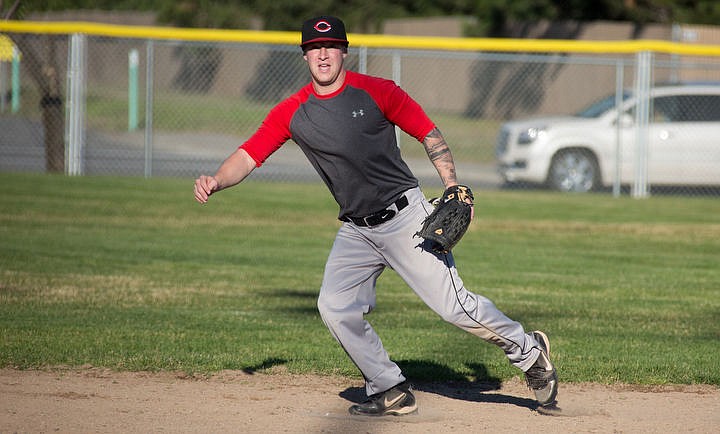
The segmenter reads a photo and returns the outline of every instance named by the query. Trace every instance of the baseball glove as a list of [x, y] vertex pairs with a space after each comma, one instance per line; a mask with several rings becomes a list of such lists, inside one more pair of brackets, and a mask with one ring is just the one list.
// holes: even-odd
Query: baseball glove
[[432, 250], [441, 253], [447, 253], [459, 242], [469, 226], [472, 216], [472, 204], [474, 197], [469, 187], [462, 185], [456, 185], [446, 189], [442, 196], [431, 201], [435, 207], [432, 213], [424, 220], [422, 228], [415, 235], [423, 238], [430, 243]]

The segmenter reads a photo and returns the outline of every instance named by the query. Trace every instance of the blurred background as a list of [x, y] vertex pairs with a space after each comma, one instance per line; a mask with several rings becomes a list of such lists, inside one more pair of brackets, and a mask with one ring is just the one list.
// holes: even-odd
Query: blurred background
[[[451, 39], [427, 47], [375, 46], [351, 43], [348, 68], [395, 80], [424, 107], [450, 142], [462, 180], [479, 188], [534, 188], [647, 196], [651, 192], [690, 195], [715, 195], [720, 184], [720, 145], [707, 140], [720, 136], [720, 88], [720, 25], [720, 6], [712, 1], [514, 1], [340, 2], [254, 1], [0, 1], [0, 12], [9, 21], [103, 23], [136, 27], [133, 34], [115, 37], [84, 32], [47, 32], [40, 23], [30, 30], [0, 29], [0, 171], [65, 173], [69, 175], [192, 176], [211, 172], [259, 126], [269, 109], [310, 80], [297, 44], [257, 40], [241, 42], [222, 33], [203, 40], [159, 37], [153, 32], [187, 27], [198, 28], [297, 31], [304, 18], [328, 12], [343, 17], [351, 34], [497, 40], [520, 40], [512, 49], [455, 49]], [[320, 182], [296, 145], [288, 142], [253, 178], [291, 182]], [[425, 186], [441, 185], [420, 144], [402, 133], [397, 133], [402, 153]], [[673, 84], [686, 105], [672, 102], [676, 116], [662, 119], [653, 115], [654, 89]], [[610, 49], [595, 51], [565, 46], [560, 50], [538, 50], [529, 44], [538, 41], [607, 42]], [[678, 44], [640, 53], [612, 42], [658, 41]], [[604, 110], [578, 127], [576, 115], [593, 103], [605, 100]], [[685, 95], [685, 87], [703, 86], [703, 98]]]

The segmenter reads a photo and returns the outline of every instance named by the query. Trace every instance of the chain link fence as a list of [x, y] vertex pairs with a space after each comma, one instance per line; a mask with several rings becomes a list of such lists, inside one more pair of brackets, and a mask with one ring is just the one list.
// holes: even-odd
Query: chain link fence
[[[347, 60], [349, 69], [393, 79], [420, 102], [442, 131], [451, 146], [462, 181], [480, 188], [547, 187], [570, 191], [601, 190], [642, 196], [667, 189], [684, 194], [705, 194], [720, 186], [720, 87], [719, 57], [646, 51], [626, 54], [601, 54], [376, 48], [357, 46], [352, 43]], [[310, 80], [298, 45], [273, 43], [206, 41], [103, 36], [82, 33], [54, 34], [6, 31], [0, 47], [0, 170], [10, 172], [62, 172], [72, 175], [172, 176], [193, 178], [202, 173], [213, 173], [222, 161], [252, 134], [275, 104]], [[320, 181], [295, 144], [289, 142], [252, 175], [255, 179], [287, 181]], [[421, 145], [399, 131], [400, 146], [410, 166], [426, 187], [441, 184]]]

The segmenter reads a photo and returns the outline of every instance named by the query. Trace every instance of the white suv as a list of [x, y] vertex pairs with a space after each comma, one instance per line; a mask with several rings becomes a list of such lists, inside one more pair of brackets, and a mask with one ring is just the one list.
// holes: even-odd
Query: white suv
[[[507, 183], [542, 183], [556, 190], [585, 192], [612, 185], [619, 167], [620, 183], [631, 184], [634, 180], [636, 131], [634, 111], [637, 101], [629, 92], [624, 94], [620, 116], [615, 106], [615, 95], [608, 96], [573, 116], [539, 118], [507, 122], [501, 126], [496, 145], [496, 155], [500, 174]], [[650, 185], [695, 186], [720, 185], [720, 86], [696, 84], [653, 87], [650, 91], [647, 157], [647, 180]], [[620, 147], [616, 145], [619, 137]]]

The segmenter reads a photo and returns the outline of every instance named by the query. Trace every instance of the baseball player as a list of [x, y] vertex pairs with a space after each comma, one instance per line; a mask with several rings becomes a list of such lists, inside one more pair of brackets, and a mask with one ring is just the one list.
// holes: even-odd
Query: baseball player
[[[317, 304], [323, 321], [364, 377], [367, 401], [349, 407], [350, 414], [374, 416], [411, 414], [417, 410], [417, 404], [410, 385], [396, 363], [391, 360], [376, 332], [364, 317], [375, 307], [376, 281], [385, 268], [392, 268], [424, 302], [444, 320], [501, 348], [511, 364], [522, 370], [540, 405], [547, 406], [555, 402], [558, 381], [555, 369], [549, 358], [548, 336], [539, 331], [527, 333], [519, 323], [508, 318], [487, 298], [469, 291], [458, 274], [452, 254], [427, 248], [416, 235], [433, 208], [421, 191], [417, 180], [401, 157], [394, 130], [395, 125], [422, 143], [446, 188], [458, 188], [458, 182], [451, 152], [441, 133], [416, 101], [392, 81], [353, 72], [344, 67], [348, 44], [344, 23], [336, 17], [323, 16], [304, 21], [301, 46], [311, 77], [311, 82], [273, 108], [255, 133], [222, 163], [214, 176], [198, 176], [193, 187], [197, 202], [206, 203], [212, 194], [239, 183], [290, 138], [301, 148], [339, 205], [339, 219], [342, 223], [328, 257]], [[471, 203], [471, 194], [463, 200]]]

